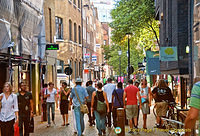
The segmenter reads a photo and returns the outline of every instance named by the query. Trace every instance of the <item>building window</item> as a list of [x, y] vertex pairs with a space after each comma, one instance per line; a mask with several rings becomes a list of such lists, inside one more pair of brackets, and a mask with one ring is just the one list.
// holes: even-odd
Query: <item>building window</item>
[[60, 60], [57, 60], [57, 73], [64, 73], [64, 61]]
[[75, 22], [74, 25], [74, 42], [77, 42], [77, 27]]
[[81, 72], [81, 62], [79, 62], [79, 74], [80, 78], [82, 73]]
[[77, 69], [76, 62], [75, 60], [74, 64], [75, 76], [75, 80], [77, 76]]
[[79, 39], [79, 44], [81, 44], [81, 29], [80, 25], [78, 29]]
[[74, 5], [76, 5], [76, 0], [73, 0]]
[[73, 41], [72, 40], [72, 22], [73, 21], [69, 20], [69, 40]]
[[78, 0], [78, 7], [80, 10], [80, 0]]
[[56, 25], [56, 38], [59, 39], [63, 39], [63, 22], [62, 18], [58, 17], [55, 17]]

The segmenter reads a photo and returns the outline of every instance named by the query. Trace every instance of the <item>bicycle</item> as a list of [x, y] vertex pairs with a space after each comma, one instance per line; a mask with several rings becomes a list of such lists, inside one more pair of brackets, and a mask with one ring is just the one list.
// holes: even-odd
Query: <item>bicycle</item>
[[[180, 128], [184, 128], [183, 127], [184, 124], [182, 123], [183, 121], [182, 117], [179, 117], [179, 120], [177, 120], [177, 112], [175, 112], [175, 108], [177, 104], [178, 103], [173, 102], [169, 102], [168, 104], [168, 108], [165, 118], [163, 117], [160, 119], [165, 120], [164, 123], [165, 127], [170, 130], [171, 129], [179, 129], [177, 124], [179, 124]], [[156, 104], [153, 109], [153, 114], [154, 112], [155, 117], [157, 117], [156, 110]]]

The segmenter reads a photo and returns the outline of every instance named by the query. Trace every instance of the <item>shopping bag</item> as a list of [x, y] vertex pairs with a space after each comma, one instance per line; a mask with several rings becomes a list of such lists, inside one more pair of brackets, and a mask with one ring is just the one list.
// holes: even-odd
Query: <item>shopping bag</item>
[[29, 128], [29, 133], [33, 133], [34, 131], [34, 118], [32, 117], [30, 121]]
[[19, 128], [18, 123], [15, 123], [14, 126], [14, 136], [19, 136]]

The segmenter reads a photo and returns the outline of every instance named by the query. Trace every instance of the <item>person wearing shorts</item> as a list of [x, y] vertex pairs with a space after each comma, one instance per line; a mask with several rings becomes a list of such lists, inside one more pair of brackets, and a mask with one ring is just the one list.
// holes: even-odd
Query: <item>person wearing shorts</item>
[[143, 121], [143, 128], [146, 129], [147, 129], [147, 125], [146, 127], [147, 121], [147, 114], [150, 114], [151, 98], [152, 95], [150, 87], [147, 86], [147, 81], [145, 78], [141, 80], [141, 87], [139, 87], [141, 99], [142, 105]]
[[[128, 81], [129, 86], [125, 88], [123, 98], [124, 107], [126, 110], [126, 116], [129, 121], [129, 125], [131, 130], [128, 132], [131, 134], [133, 134], [133, 123], [132, 118], [134, 118], [134, 126], [137, 130], [137, 116], [138, 112], [137, 97], [138, 96], [140, 104], [140, 109], [141, 107], [141, 99], [140, 95], [139, 90], [136, 86], [133, 85], [133, 81], [131, 80]], [[127, 103], [125, 103], [125, 99], [127, 99]]]
[[158, 83], [157, 87], [154, 88], [152, 92], [152, 95], [155, 101], [156, 107], [157, 118], [156, 116], [157, 123], [156, 126], [158, 128], [163, 128], [163, 129], [165, 128], [163, 120], [162, 121], [161, 117], [165, 117], [166, 115], [166, 114], [168, 107], [168, 102], [174, 102], [174, 100], [173, 96], [171, 92], [171, 90], [163, 79], [160, 79], [158, 82]]

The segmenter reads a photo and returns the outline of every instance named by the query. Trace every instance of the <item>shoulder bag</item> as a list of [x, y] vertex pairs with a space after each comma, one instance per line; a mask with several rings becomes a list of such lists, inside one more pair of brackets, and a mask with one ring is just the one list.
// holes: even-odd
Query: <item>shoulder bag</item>
[[99, 101], [97, 91], [96, 91], [97, 105], [97, 112], [101, 114], [107, 113], [106, 112], [106, 104], [103, 102]]
[[81, 102], [78, 94], [76, 88], [74, 88], [75, 92], [80, 104], [80, 111], [84, 114], [88, 114], [89, 112], [88, 108], [86, 104], [82, 104]]

